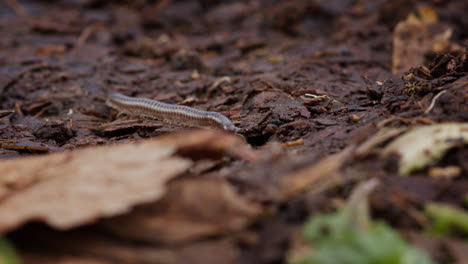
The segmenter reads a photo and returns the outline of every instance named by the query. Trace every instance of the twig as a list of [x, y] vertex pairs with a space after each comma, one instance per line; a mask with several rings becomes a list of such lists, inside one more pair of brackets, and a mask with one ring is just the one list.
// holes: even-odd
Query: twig
[[445, 90], [444, 90], [440, 92], [435, 96], [434, 97], [431, 102], [431, 103], [428, 108], [424, 111], [424, 114], [428, 114], [434, 107], [437, 99], [447, 91]]

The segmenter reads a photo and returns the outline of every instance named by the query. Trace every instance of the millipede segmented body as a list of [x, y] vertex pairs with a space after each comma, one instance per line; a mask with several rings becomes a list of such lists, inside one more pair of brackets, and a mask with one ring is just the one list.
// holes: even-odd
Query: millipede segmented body
[[230, 119], [220, 113], [201, 110], [185, 106], [169, 104], [145, 98], [137, 98], [131, 97], [118, 93], [111, 93], [106, 102], [107, 105], [115, 109], [121, 113], [138, 116], [146, 117], [159, 120], [165, 123], [181, 126], [211, 128], [221, 129], [234, 132], [238, 131], [238, 128], [234, 125]]

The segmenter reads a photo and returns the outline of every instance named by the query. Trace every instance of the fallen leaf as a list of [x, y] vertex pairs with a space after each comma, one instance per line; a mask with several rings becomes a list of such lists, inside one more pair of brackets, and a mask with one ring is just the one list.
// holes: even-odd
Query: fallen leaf
[[425, 213], [433, 222], [431, 230], [436, 233], [443, 236], [447, 236], [451, 234], [456, 231], [468, 234], [468, 212], [460, 208], [449, 205], [434, 203], [430, 203], [425, 206]]
[[311, 219], [306, 222], [304, 226], [304, 237], [314, 248], [303, 255], [295, 255], [296, 259], [290, 259], [289, 263], [294, 263], [301, 264], [306, 263], [315, 264], [334, 263], [353, 264], [368, 263], [431, 264], [435, 263], [424, 252], [409, 244], [402, 238], [398, 232], [383, 222], [375, 221], [370, 218], [368, 204], [369, 195], [378, 184], [378, 180], [374, 178], [357, 185], [353, 191], [345, 206], [338, 211], [332, 214], [314, 214]]
[[250, 145], [246, 144], [242, 135], [234, 135], [230, 133], [221, 132], [210, 130], [193, 130], [182, 133], [171, 134], [167, 136], [162, 136], [159, 138], [161, 142], [165, 142], [171, 144], [177, 144], [178, 147], [177, 154], [186, 157], [196, 160], [207, 158], [219, 158], [227, 155], [249, 161], [258, 161], [258, 153], [251, 148]]
[[0, 237], [0, 263], [3, 264], [19, 264], [20, 262], [19, 257], [16, 252], [16, 251], [10, 243], [4, 238]]
[[427, 126], [416, 127], [410, 130], [386, 146], [380, 153], [384, 159], [392, 155], [399, 157], [399, 172], [406, 175], [412, 172], [425, 167], [441, 158], [449, 149], [468, 142], [468, 123], [446, 123]]
[[437, 15], [434, 10], [426, 7], [418, 10], [419, 17], [414, 14], [410, 14], [407, 19], [398, 23], [395, 28], [393, 39], [393, 50], [392, 73], [396, 76], [400, 76], [412, 67], [423, 65], [424, 63], [425, 54], [429, 52], [437, 52], [461, 50], [463, 49], [450, 41], [452, 35], [453, 29], [448, 26], [438, 23]]
[[56, 228], [67, 229], [106, 216], [110, 216], [128, 211], [133, 205], [158, 199], [164, 194], [166, 181], [178, 175], [192, 165], [190, 160], [170, 156], [176, 151], [175, 146], [163, 145], [154, 140], [142, 143], [90, 148], [68, 153], [62, 153], [0, 162], [0, 169], [3, 173], [4, 179], [8, 179], [14, 184], [34, 176], [41, 181], [32, 183], [27, 188], [11, 193], [0, 202], [0, 232], [6, 232], [27, 221], [38, 220], [45, 222]]
[[164, 244], [180, 244], [206, 237], [240, 230], [259, 216], [262, 211], [259, 205], [251, 202], [237, 194], [233, 187], [224, 180], [207, 178], [190, 178], [188, 179], [180, 179], [171, 184], [168, 193], [161, 201], [136, 208], [131, 213], [106, 220], [102, 224], [111, 232], [127, 239], [141, 241], [156, 242]]
[[226, 133], [204, 130], [193, 130], [169, 135], [158, 138], [135, 143], [100, 147], [92, 147], [65, 153], [57, 153], [20, 159], [0, 161], [1, 174], [0, 182], [0, 232], [9, 231], [22, 224], [34, 220], [39, 220], [59, 229], [67, 229], [91, 222], [103, 217], [108, 217], [128, 212], [134, 205], [156, 201], [166, 192], [166, 182], [187, 170], [194, 163], [188, 157], [201, 160], [205, 155], [217, 158], [230, 154], [242, 157], [254, 157], [252, 150], [237, 137]]
[[326, 157], [317, 162], [312, 165], [290, 174], [281, 177], [278, 182], [278, 189], [282, 200], [286, 201], [299, 194], [312, 188], [316, 190], [322, 190], [323, 188], [339, 181], [338, 176], [340, 170], [345, 162], [351, 157], [353, 148], [351, 147], [338, 153]]

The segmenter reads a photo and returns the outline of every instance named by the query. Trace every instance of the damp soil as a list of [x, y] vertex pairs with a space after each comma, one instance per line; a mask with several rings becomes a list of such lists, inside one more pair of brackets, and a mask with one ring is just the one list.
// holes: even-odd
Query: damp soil
[[[453, 41], [462, 45], [468, 38], [467, 2], [461, 1], [265, 1], [226, 1], [210, 0], [188, 1], [107, 1], [103, 0], [39, 1], [26, 0], [0, 2], [0, 159], [12, 159], [68, 151], [95, 145], [105, 145], [157, 137], [187, 129], [135, 117], [119, 116], [105, 104], [107, 94], [115, 92], [219, 112], [230, 118], [241, 130], [243, 137], [263, 158], [261, 162], [251, 163], [232, 159], [223, 161], [193, 177], [209, 177], [224, 180], [242, 195], [265, 205], [276, 204], [276, 209], [236, 234], [220, 234], [177, 246], [183, 256], [181, 263], [285, 263], [292, 239], [309, 215], [319, 212], [330, 212], [347, 197], [358, 179], [316, 194], [307, 192], [285, 201], [279, 198], [272, 179], [298, 170], [365, 140], [383, 127], [402, 127], [448, 121], [468, 122], [468, 65], [466, 53], [427, 55], [425, 66], [430, 75], [416, 67], [408, 72], [419, 81], [419, 89], [411, 90], [403, 76], [392, 76], [392, 43], [394, 26], [423, 2], [438, 13], [441, 21], [453, 27]], [[424, 171], [410, 177], [403, 177], [374, 160], [355, 161], [348, 169], [364, 170], [380, 179], [385, 187], [371, 198], [371, 210], [375, 218], [385, 221], [424, 248], [438, 248], [430, 253], [440, 260], [451, 258], [442, 248], [440, 241], [434, 242], [424, 235], [420, 224], [412, 212], [430, 201], [439, 201], [464, 207], [463, 194], [468, 194], [468, 162], [466, 146], [449, 152], [439, 164], [458, 166], [463, 170], [456, 179], [433, 179]], [[80, 263], [138, 263], [132, 257], [162, 245], [146, 244], [111, 236], [94, 226], [83, 233], [95, 232], [119, 244], [103, 255], [72, 251], [76, 242], [56, 242], [80, 236], [80, 228], [69, 234], [47, 228], [39, 224], [25, 227], [11, 237], [31, 263], [46, 262], [56, 256], [74, 255]], [[39, 246], [26, 242], [29, 234], [50, 238]], [[430, 113], [426, 110], [431, 101], [441, 90], [445, 90]], [[126, 258], [112, 252], [123, 248], [129, 252]], [[217, 257], [209, 255], [210, 251], [218, 251]], [[463, 235], [455, 235], [454, 240], [464, 239]]]

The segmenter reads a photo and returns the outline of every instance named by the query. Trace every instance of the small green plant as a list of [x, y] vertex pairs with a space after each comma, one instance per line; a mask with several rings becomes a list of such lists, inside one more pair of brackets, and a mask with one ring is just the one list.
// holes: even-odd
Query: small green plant
[[317, 215], [313, 217], [305, 224], [304, 231], [304, 237], [313, 246], [313, 250], [298, 258], [290, 261], [293, 264], [433, 264], [434, 262], [422, 251], [407, 243], [400, 235], [400, 234], [384, 223], [370, 220], [368, 216], [367, 201], [367, 195], [362, 195], [357, 199], [353, 199], [354, 192], [352, 196], [345, 206], [336, 213], [325, 215]]
[[468, 212], [460, 208], [455, 207], [448, 205], [433, 203], [431, 203], [425, 206], [425, 213], [432, 221], [432, 225], [429, 231], [442, 236], [446, 236], [450, 235], [455, 232], [460, 232], [468, 235]]
[[18, 264], [20, 263], [19, 258], [15, 250], [11, 244], [5, 239], [0, 237], [0, 264]]

